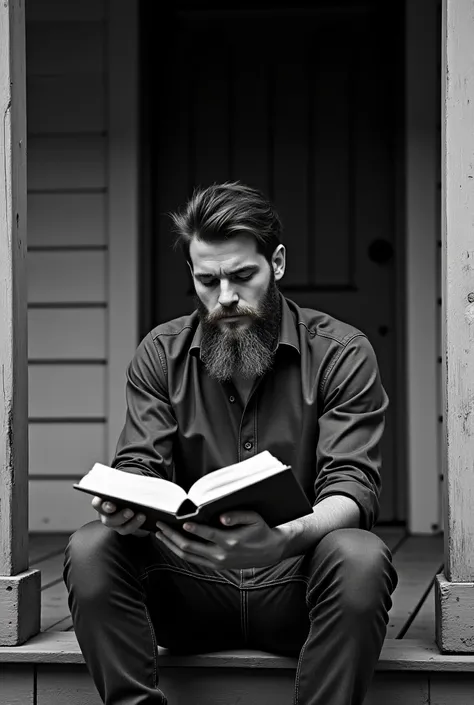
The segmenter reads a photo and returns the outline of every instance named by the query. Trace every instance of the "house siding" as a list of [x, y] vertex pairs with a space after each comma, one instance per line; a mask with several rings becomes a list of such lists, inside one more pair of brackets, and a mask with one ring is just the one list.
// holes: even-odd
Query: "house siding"
[[106, 2], [98, 0], [81, 1], [27, 0], [27, 46], [28, 192], [28, 320], [29, 346], [29, 522], [31, 531], [71, 531], [95, 516], [89, 500], [72, 489], [73, 482], [88, 470], [94, 461], [107, 462], [108, 458], [108, 323], [110, 296], [107, 284], [109, 276], [108, 189], [109, 129], [107, 111], [108, 56], [107, 49], [108, 23]]

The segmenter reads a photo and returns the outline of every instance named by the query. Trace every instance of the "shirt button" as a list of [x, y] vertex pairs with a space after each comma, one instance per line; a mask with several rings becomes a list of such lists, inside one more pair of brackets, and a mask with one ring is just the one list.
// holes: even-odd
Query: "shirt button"
[[229, 395], [229, 401], [230, 403], [234, 403], [235, 401], [235, 396], [231, 395], [230, 397]]
[[249, 441], [248, 441], [244, 443], [244, 448], [247, 450], [251, 450], [253, 446], [253, 443]]

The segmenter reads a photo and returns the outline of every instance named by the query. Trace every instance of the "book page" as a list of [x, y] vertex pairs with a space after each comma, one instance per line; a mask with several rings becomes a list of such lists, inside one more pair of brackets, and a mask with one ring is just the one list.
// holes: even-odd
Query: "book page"
[[129, 473], [104, 465], [96, 463], [90, 471], [77, 483], [79, 487], [93, 491], [99, 496], [108, 496], [124, 502], [132, 502], [153, 508], [162, 509], [169, 512], [175, 513], [186, 498], [186, 493], [181, 487], [167, 480]]
[[199, 505], [228, 494], [255, 483], [288, 468], [268, 451], [263, 451], [253, 457], [236, 464], [214, 471], [196, 481], [187, 494], [194, 504]]

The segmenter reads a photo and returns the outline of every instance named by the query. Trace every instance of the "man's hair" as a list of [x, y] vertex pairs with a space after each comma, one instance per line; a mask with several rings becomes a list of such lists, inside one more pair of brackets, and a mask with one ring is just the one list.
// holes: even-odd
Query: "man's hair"
[[247, 233], [255, 238], [258, 251], [270, 262], [273, 253], [281, 241], [282, 224], [278, 215], [273, 206], [260, 191], [235, 181], [212, 185], [206, 188], [197, 188], [190, 199], [180, 211], [170, 214], [177, 235], [176, 243], [182, 250], [187, 260], [190, 261], [189, 248], [193, 238], [207, 242], [217, 242], [226, 240], [241, 234]]

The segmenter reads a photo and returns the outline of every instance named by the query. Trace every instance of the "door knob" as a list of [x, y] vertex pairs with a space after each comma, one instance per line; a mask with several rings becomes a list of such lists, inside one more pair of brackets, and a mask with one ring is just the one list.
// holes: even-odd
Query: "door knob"
[[385, 264], [390, 261], [393, 257], [394, 251], [392, 244], [388, 241], [383, 239], [377, 239], [372, 241], [368, 248], [368, 255], [370, 260], [378, 264]]

